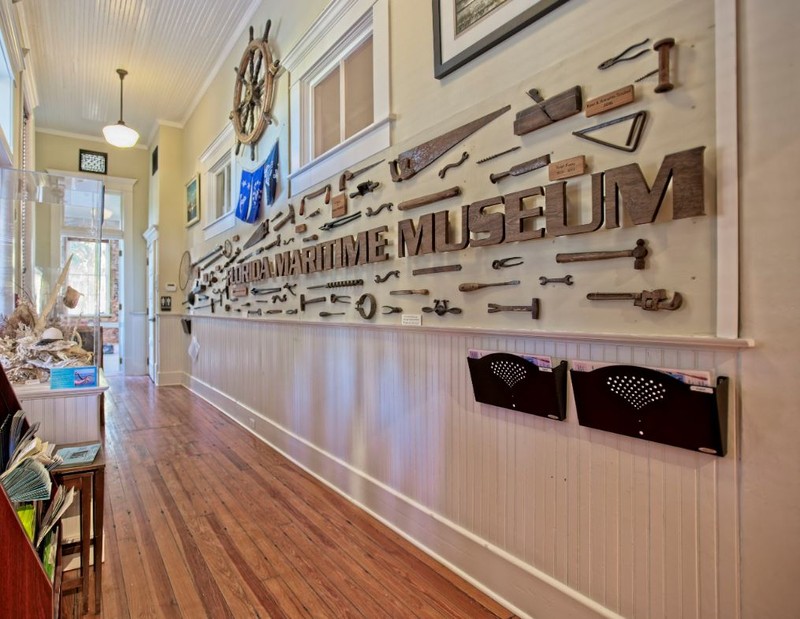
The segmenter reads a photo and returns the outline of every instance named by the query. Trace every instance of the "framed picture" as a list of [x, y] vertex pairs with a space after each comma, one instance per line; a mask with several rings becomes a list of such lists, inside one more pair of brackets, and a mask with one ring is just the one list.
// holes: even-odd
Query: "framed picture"
[[196, 223], [200, 220], [200, 179], [199, 174], [193, 177], [186, 185], [186, 227], [189, 227]]
[[487, 0], [432, 0], [434, 39], [434, 74], [437, 79], [441, 79], [529, 25], [567, 2], [567, 0]]
[[107, 174], [107, 153], [87, 150], [79, 149], [79, 171], [101, 174]]

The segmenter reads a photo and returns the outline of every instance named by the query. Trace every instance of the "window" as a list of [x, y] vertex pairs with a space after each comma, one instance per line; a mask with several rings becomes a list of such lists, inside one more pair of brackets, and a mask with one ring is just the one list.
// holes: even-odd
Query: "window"
[[232, 202], [231, 197], [231, 158], [230, 153], [226, 153], [226, 155], [218, 161], [210, 171], [211, 178], [210, 189], [214, 194], [209, 202], [209, 206], [210, 212], [209, 219], [214, 221], [228, 213], [231, 209]]
[[234, 206], [236, 202], [234, 191], [238, 190], [237, 174], [240, 174], [237, 160], [234, 149], [235, 139], [232, 123], [226, 123], [225, 127], [200, 156], [199, 167], [202, 178], [201, 184], [206, 188], [201, 192], [201, 211], [205, 224], [203, 229], [206, 240], [235, 226], [234, 213]]
[[310, 187], [391, 146], [389, 99], [389, 33], [388, 0], [332, 0], [320, 17], [282, 61], [290, 77], [290, 174], [292, 195], [300, 194]]
[[14, 72], [5, 39], [0, 31], [0, 145], [10, 164], [12, 157], [12, 149], [15, 142], [14, 127]]
[[107, 240], [100, 241], [99, 294], [97, 298], [90, 292], [95, 290], [97, 276], [95, 269], [98, 259], [97, 240], [67, 237], [65, 241], [65, 260], [71, 255], [73, 256], [69, 273], [70, 285], [75, 289], [84, 293], [81, 300], [75, 308], [67, 310], [67, 314], [73, 316], [77, 315], [92, 316], [98, 309], [100, 315], [108, 315], [112, 314], [111, 301], [111, 242]]

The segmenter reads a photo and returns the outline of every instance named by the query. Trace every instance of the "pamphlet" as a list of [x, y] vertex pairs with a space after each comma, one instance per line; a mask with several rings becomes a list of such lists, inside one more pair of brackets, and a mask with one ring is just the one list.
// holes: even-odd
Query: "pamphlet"
[[74, 447], [66, 447], [60, 448], [55, 455], [61, 457], [63, 461], [57, 468], [74, 467], [72, 466], [89, 464], [93, 462], [102, 444], [96, 443]]

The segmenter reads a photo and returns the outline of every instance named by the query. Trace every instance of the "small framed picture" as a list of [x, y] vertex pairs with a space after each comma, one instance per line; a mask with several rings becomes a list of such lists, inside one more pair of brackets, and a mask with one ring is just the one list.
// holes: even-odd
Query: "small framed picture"
[[186, 227], [190, 227], [200, 220], [200, 179], [199, 175], [195, 175], [186, 185]]
[[107, 153], [87, 150], [79, 149], [79, 171], [101, 174], [107, 174]]

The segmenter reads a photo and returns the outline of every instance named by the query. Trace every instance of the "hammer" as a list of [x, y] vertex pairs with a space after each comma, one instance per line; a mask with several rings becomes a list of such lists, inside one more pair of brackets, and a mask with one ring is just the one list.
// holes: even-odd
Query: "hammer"
[[306, 305], [314, 303], [324, 302], [327, 300], [327, 296], [323, 296], [311, 299], [306, 299], [305, 295], [301, 293], [300, 298], [300, 311], [305, 311]]
[[288, 223], [291, 222], [293, 225], [295, 222], [295, 214], [294, 207], [291, 203], [288, 206], [289, 211], [286, 216], [273, 226], [273, 230], [277, 231]]

